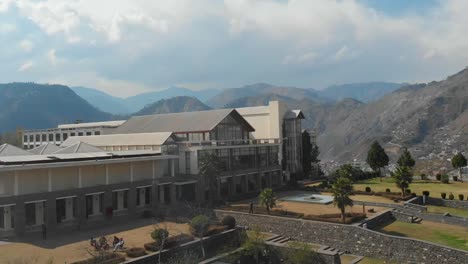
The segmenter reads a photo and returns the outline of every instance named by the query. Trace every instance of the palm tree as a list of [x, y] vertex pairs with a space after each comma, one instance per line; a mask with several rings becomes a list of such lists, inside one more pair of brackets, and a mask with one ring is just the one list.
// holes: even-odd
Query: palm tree
[[218, 178], [222, 170], [222, 163], [219, 158], [215, 153], [207, 153], [200, 157], [199, 173], [204, 179], [204, 181], [208, 183], [209, 191], [209, 199], [211, 206], [218, 198], [219, 191], [218, 190]]
[[270, 209], [276, 206], [276, 198], [274, 193], [272, 189], [270, 188], [266, 188], [260, 193], [259, 198], [260, 204], [265, 206], [268, 214], [270, 214]]
[[333, 202], [333, 204], [339, 208], [341, 212], [343, 223], [345, 223], [345, 210], [346, 206], [353, 206], [353, 201], [350, 197], [350, 194], [351, 196], [353, 190], [353, 186], [351, 180], [348, 178], [343, 177], [339, 177], [336, 181], [336, 182], [332, 184], [332, 192], [334, 197]]
[[402, 198], [405, 194], [405, 192], [409, 185], [412, 181], [413, 176], [409, 167], [405, 166], [398, 166], [396, 170], [392, 175], [395, 181], [397, 187], [401, 189], [402, 193]]

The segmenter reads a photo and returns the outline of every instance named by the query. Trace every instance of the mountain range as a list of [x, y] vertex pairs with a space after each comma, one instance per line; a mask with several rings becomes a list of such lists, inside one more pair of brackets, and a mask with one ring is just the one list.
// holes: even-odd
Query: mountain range
[[[341, 162], [355, 159], [363, 161], [369, 145], [372, 141], [377, 140], [383, 145], [394, 161], [403, 147], [408, 147], [415, 157], [421, 160], [437, 159], [446, 161], [454, 152], [468, 148], [468, 71], [466, 69], [444, 80], [425, 84], [404, 85], [392, 83], [378, 83], [348, 84], [330, 87], [319, 91], [311, 89], [278, 86], [262, 83], [221, 90], [194, 91], [188, 92], [189, 96], [171, 96], [187, 92], [184, 88], [171, 87], [163, 91], [149, 93], [124, 99], [111, 96], [93, 89], [78, 87], [69, 88], [61, 85], [43, 85], [31, 83], [14, 83], [0, 85], [0, 131], [11, 131], [18, 127], [29, 128], [44, 128], [53, 127], [60, 123], [72, 122], [77, 119], [88, 121], [108, 120], [115, 118], [125, 118], [131, 115], [143, 115], [176, 112], [205, 110], [213, 108], [230, 108], [250, 106], [265, 105], [271, 100], [280, 100], [297, 109], [301, 109], [306, 117], [302, 127], [315, 130], [321, 153], [320, 158], [325, 162]], [[106, 113], [102, 109], [114, 113], [119, 109], [124, 115], [118, 116]]]

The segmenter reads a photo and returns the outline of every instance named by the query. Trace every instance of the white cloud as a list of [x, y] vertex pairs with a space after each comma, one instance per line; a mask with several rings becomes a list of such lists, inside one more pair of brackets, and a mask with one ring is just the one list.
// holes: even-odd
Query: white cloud
[[27, 71], [33, 67], [33, 63], [32, 61], [28, 61], [24, 63], [18, 68], [17, 72], [18, 71], [19, 72], [23, 72]]
[[12, 24], [6, 23], [4, 24], [0, 24], [0, 33], [10, 33], [15, 31], [16, 29], [16, 28], [15, 24]]
[[50, 63], [54, 66], [56, 66], [57, 62], [56, 51], [55, 49], [52, 49], [47, 52], [47, 57]]
[[9, 5], [14, 1], [12, 0], [0, 0], [0, 12], [5, 12], [9, 9]]
[[22, 50], [28, 53], [31, 52], [34, 46], [34, 44], [29, 40], [25, 39], [20, 42], [20, 46]]
[[285, 56], [282, 62], [284, 64], [297, 64], [312, 63], [318, 59], [318, 54], [314, 52], [308, 52], [303, 54], [295, 56], [293, 55], [289, 55]]

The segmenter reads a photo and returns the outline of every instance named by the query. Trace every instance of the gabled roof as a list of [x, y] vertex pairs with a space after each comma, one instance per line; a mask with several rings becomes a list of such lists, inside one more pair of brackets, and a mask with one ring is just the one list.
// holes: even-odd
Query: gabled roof
[[43, 145], [42, 145], [28, 151], [30, 152], [30, 153], [38, 155], [45, 154], [50, 154], [60, 150], [62, 149], [56, 145], [52, 143], [48, 143]]
[[94, 136], [80, 136], [70, 137], [61, 144], [62, 147], [67, 147], [75, 144], [79, 142], [87, 143], [88, 144], [99, 147], [110, 146], [130, 146], [153, 145], [163, 145], [173, 134], [170, 132], [155, 132], [157, 133], [119, 134], [102, 135]]
[[86, 153], [103, 152], [103, 150], [99, 148], [88, 144], [83, 142], [78, 142], [74, 144], [59, 150], [51, 154], [62, 154], [81, 153]]
[[301, 110], [290, 110], [286, 112], [284, 118], [289, 119], [294, 118], [303, 119], [306, 117], [303, 114]]
[[142, 116], [134, 116], [117, 128], [113, 134], [143, 133], [160, 132], [172, 132], [176, 133], [181, 132], [207, 132], [212, 130], [225, 118], [230, 115], [244, 125], [248, 131], [254, 131], [255, 129], [234, 109], [220, 109], [214, 110], [165, 114], [161, 114]]
[[33, 154], [27, 151], [12, 145], [8, 144], [4, 144], [0, 145], [0, 156], [20, 156], [29, 155], [33, 155]]

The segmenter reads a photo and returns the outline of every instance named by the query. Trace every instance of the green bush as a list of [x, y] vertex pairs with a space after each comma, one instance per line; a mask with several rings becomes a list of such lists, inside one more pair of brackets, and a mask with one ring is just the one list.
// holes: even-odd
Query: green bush
[[206, 232], [208, 230], [209, 224], [209, 218], [204, 215], [200, 215], [193, 217], [190, 223], [190, 225], [192, 234], [198, 237], [202, 237]]
[[225, 227], [226, 225], [228, 229], [233, 229], [236, 225], [236, 221], [234, 217], [229, 215], [225, 216], [222, 220], [222, 223]]
[[425, 196], [428, 197], [429, 197], [430, 193], [429, 191], [425, 190], [421, 193]]
[[441, 194], [442, 199], [446, 199], [446, 194], [447, 193], [443, 192]]
[[454, 196], [451, 192], [449, 195], [449, 200], [454, 200]]
[[390, 193], [392, 191], [388, 188], [386, 188], [386, 193]]
[[126, 250], [126, 253], [128, 257], [133, 258], [144, 256], [146, 253], [144, 248], [134, 247], [136, 248], [130, 248]]
[[436, 180], [439, 181], [441, 180], [441, 176], [443, 176], [439, 173], [437, 174], [436, 175]]
[[463, 201], [464, 199], [464, 195], [463, 194], [459, 194], [458, 196], [460, 201]]
[[411, 194], [411, 189], [406, 189], [405, 192], [407, 194]]
[[420, 174], [421, 180], [426, 180], [427, 178], [426, 174], [422, 173]]
[[448, 184], [449, 182], [449, 176], [445, 174], [441, 176], [441, 180], [440, 181], [445, 184]]
[[454, 182], [458, 181], [458, 176], [453, 176], [453, 180]]
[[371, 188], [368, 186], [366, 187], [365, 188], [365, 192], [370, 193], [371, 192]]

